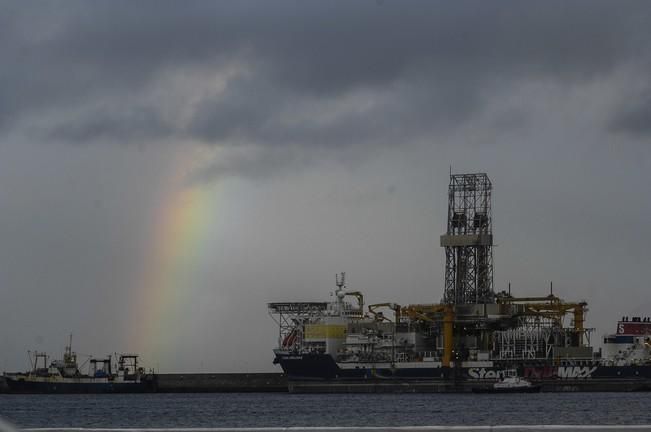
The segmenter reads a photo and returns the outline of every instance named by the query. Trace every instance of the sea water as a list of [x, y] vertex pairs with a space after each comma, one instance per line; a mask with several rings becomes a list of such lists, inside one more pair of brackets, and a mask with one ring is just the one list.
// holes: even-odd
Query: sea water
[[585, 430], [593, 430], [594, 425], [610, 425], [609, 430], [618, 430], [617, 425], [637, 426], [637, 430], [650, 430], [639, 425], [651, 425], [651, 393], [558, 393], [486, 395], [462, 394], [293, 394], [271, 393], [222, 394], [142, 394], [120, 395], [0, 395], [0, 416], [20, 428], [57, 430], [90, 429], [135, 429], [262, 428], [332, 428], [367, 428], [409, 430], [442, 430], [469, 425], [476, 428], [460, 430], [502, 430], [504, 425], [519, 425], [518, 430], [540, 430], [551, 429], [551, 425], [574, 425]]

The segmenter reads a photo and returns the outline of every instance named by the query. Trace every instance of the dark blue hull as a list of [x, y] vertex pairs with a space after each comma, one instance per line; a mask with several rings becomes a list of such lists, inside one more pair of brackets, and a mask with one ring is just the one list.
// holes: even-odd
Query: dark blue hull
[[605, 366], [592, 362], [584, 362], [578, 365], [568, 364], [554, 365], [550, 363], [508, 362], [500, 363], [496, 362], [490, 367], [465, 367], [461, 368], [431, 367], [405, 367], [401, 365], [395, 367], [385, 366], [381, 367], [371, 364], [358, 363], [344, 368], [340, 367], [330, 355], [324, 354], [277, 354], [275, 363], [279, 363], [290, 380], [331, 380], [335, 381], [350, 380], [440, 380], [444, 381], [453, 380], [482, 380], [495, 381], [508, 369], [516, 369], [519, 375], [532, 381], [568, 380], [639, 379], [644, 380], [651, 379], [651, 365], [637, 366]]
[[276, 357], [275, 362], [280, 364], [288, 378], [298, 380], [347, 380], [370, 379], [443, 379], [450, 378], [453, 370], [441, 367], [423, 368], [378, 368], [371, 365], [366, 366], [361, 364], [348, 368], [340, 368], [330, 355], [322, 354], [305, 354], [285, 355], [281, 354]]

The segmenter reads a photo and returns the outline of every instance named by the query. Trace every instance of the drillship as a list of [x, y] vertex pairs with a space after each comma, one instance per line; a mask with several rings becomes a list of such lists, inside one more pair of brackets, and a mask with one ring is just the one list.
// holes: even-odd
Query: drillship
[[72, 334], [69, 343], [65, 348], [63, 360], [54, 360], [48, 365], [48, 354], [41, 352], [34, 352], [32, 357], [32, 369], [24, 373], [4, 373], [3, 376], [11, 393], [135, 393], [150, 392], [155, 390], [155, 380], [153, 374], [146, 374], [144, 369], [138, 366], [138, 355], [132, 354], [120, 354], [117, 358], [117, 369], [114, 370], [113, 359], [111, 355], [101, 359], [90, 358], [89, 363], [90, 373], [86, 374], [81, 373], [77, 360], [77, 354], [72, 351]]
[[547, 296], [516, 297], [509, 291], [495, 292], [493, 285], [491, 182], [486, 174], [451, 174], [448, 195], [447, 232], [439, 238], [446, 260], [443, 296], [441, 303], [401, 305], [393, 302], [365, 305], [362, 292], [346, 290], [345, 273], [337, 276], [333, 302], [277, 302], [268, 304], [269, 312], [278, 325], [279, 331], [274, 363], [279, 364], [290, 380], [290, 391], [468, 391], [479, 382], [489, 384], [502, 379], [506, 371], [516, 370], [525, 379], [542, 385], [543, 391], [615, 390], [651, 390], [651, 321], [641, 317], [619, 322], [617, 334], [604, 337], [605, 349], [595, 351], [590, 344], [594, 329], [584, 327], [588, 304], [584, 301], [566, 301], [555, 295], [551, 286]]

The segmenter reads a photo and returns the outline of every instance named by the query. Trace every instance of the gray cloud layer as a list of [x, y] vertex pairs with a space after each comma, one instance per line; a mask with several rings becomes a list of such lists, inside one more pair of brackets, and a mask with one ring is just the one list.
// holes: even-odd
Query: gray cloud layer
[[[309, 152], [312, 148], [333, 150], [366, 145], [395, 145], [458, 126], [500, 94], [524, 81], [547, 81], [569, 86], [603, 78], [626, 66], [643, 73], [651, 63], [650, 38], [651, 7], [644, 1], [614, 5], [610, 2], [383, 2], [274, 2], [243, 2], [229, 3], [192, 2], [179, 7], [177, 2], [87, 2], [9, 3], [4, 6], [0, 50], [6, 60], [1, 77], [0, 131], [24, 128], [61, 141], [88, 143], [93, 141], [140, 142], [173, 137], [228, 147], [244, 144], [258, 151], [243, 162], [234, 155], [233, 166], [241, 165], [242, 174], [257, 172], [252, 161], [258, 158], [261, 166], [280, 165], [284, 159], [272, 149], [287, 146]], [[180, 77], [197, 70], [219, 74], [236, 65], [220, 91], [208, 91], [191, 99], [182, 97], [162, 100], [159, 96]], [[647, 133], [648, 101], [641, 99], [612, 112], [612, 130]], [[236, 173], [237, 169], [215, 167], [203, 174]], [[347, 104], [336, 103], [347, 97]]]

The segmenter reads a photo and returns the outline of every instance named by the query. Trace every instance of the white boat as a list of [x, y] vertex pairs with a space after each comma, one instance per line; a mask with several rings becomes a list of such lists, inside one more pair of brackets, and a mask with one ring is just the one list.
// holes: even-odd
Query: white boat
[[475, 393], [535, 393], [540, 392], [542, 386], [532, 384], [531, 382], [519, 377], [516, 370], [506, 370], [503, 377], [500, 380], [489, 387], [475, 387], [471, 390]]

